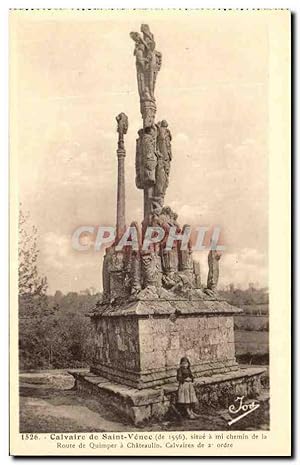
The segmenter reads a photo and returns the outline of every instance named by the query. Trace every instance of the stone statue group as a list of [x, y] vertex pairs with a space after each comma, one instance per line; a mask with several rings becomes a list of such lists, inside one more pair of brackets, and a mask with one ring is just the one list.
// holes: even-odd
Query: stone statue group
[[[172, 136], [166, 119], [155, 123], [156, 103], [154, 94], [157, 75], [162, 65], [162, 54], [157, 51], [154, 36], [147, 24], [142, 24], [140, 32], [131, 32], [130, 36], [135, 42], [134, 54], [136, 63], [137, 80], [143, 126], [138, 132], [138, 137], [136, 141], [136, 187], [144, 191], [144, 212], [141, 236], [143, 237], [148, 226], [160, 226], [166, 231], [175, 226], [177, 233], [181, 233], [187, 225], [181, 228], [177, 222], [177, 215], [171, 208], [164, 205], [165, 195], [169, 182], [170, 169], [172, 158]], [[181, 250], [178, 241], [171, 250], [167, 250], [164, 243], [160, 243], [146, 251], [140, 250], [136, 251], [130, 250], [118, 251], [114, 245], [107, 250], [104, 258], [103, 275], [104, 301], [114, 301], [119, 299], [138, 298], [142, 299], [146, 297], [170, 299], [174, 297], [174, 293], [197, 298], [203, 298], [203, 292], [201, 284], [199, 263], [193, 259], [192, 250], [190, 244], [187, 250]], [[209, 271], [206, 293], [213, 295], [217, 285], [219, 270], [219, 255], [214, 251], [210, 251], [208, 259]], [[124, 137], [128, 129], [128, 117], [122, 112], [117, 118], [119, 138], [118, 143], [118, 154], [119, 162], [125, 156]], [[124, 210], [120, 216], [122, 221], [122, 229], [125, 223], [125, 199], [119, 198], [120, 204]], [[124, 185], [124, 162], [120, 165], [118, 182]], [[135, 222], [131, 224], [139, 231], [138, 226]], [[119, 195], [125, 197], [125, 190]]]
[[140, 100], [140, 106], [143, 119], [143, 128], [138, 131], [138, 137], [136, 145], [136, 187], [144, 190], [144, 221], [149, 223], [149, 219], [152, 214], [159, 214], [164, 204], [165, 193], [168, 186], [171, 160], [172, 160], [171, 141], [172, 137], [166, 120], [155, 123], [156, 106], [154, 92], [157, 75], [161, 67], [162, 59], [161, 53], [156, 50], [156, 43], [148, 25], [143, 23], [141, 26], [141, 33], [131, 31], [130, 36], [135, 42], [134, 54], [136, 59], [136, 65], [138, 89]]
[[161, 53], [155, 50], [156, 45], [155, 43], [154, 36], [151, 32], [149, 26], [146, 24], [141, 24], [141, 34], [137, 32], [131, 32], [130, 37], [134, 40], [135, 44], [134, 54], [136, 58], [137, 77], [138, 89], [141, 101], [148, 100], [155, 100], [154, 96], [154, 92], [157, 74], [161, 67], [162, 57]]
[[136, 144], [136, 184], [137, 188], [145, 190], [148, 201], [148, 214], [159, 214], [164, 204], [164, 199], [169, 180], [170, 166], [172, 158], [171, 143], [172, 138], [167, 121], [164, 120], [152, 126], [139, 130], [138, 137]]

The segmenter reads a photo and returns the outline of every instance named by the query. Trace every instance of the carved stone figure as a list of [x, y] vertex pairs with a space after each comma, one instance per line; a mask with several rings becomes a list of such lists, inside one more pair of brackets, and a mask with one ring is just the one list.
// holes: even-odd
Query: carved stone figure
[[110, 279], [111, 259], [111, 253], [109, 248], [107, 248], [103, 260], [102, 274], [103, 292], [103, 302], [109, 302], [110, 298]]
[[142, 287], [142, 280], [141, 259], [140, 250], [141, 242], [140, 231], [137, 222], [132, 222], [130, 226], [136, 229], [139, 247], [137, 251], [130, 249], [131, 255], [130, 253], [129, 266], [129, 278], [130, 292], [132, 296], [136, 296]]
[[152, 286], [156, 287], [158, 280], [158, 258], [156, 253], [154, 252], [148, 252], [150, 253], [145, 253], [141, 254], [142, 266], [143, 288], [148, 288], [146, 287]]
[[152, 126], [155, 124], [156, 106], [155, 102], [152, 100], [146, 100], [141, 102], [140, 110], [142, 115], [144, 128]]
[[157, 199], [162, 207], [164, 202], [164, 198], [168, 182], [168, 178], [166, 173], [165, 170], [164, 161], [161, 153], [157, 151], [156, 156], [157, 154], [157, 160], [155, 176], [155, 182], [154, 195]]
[[143, 141], [143, 169], [144, 187], [148, 186], [155, 185], [156, 181], [156, 168], [157, 164], [156, 147], [156, 127], [149, 127], [144, 130]]
[[153, 216], [158, 216], [161, 211], [163, 204], [163, 197], [160, 195], [153, 195], [153, 194], [149, 196], [148, 204], [149, 202], [148, 210], [152, 219]]
[[139, 136], [136, 142], [136, 184], [138, 188], [148, 190], [145, 197], [148, 204], [145, 212], [159, 214], [163, 206], [165, 194], [168, 184], [168, 179], [170, 168], [170, 152], [168, 138], [169, 130], [165, 131], [166, 127], [161, 127], [156, 125], [139, 130], [138, 134]]
[[193, 264], [194, 282], [194, 287], [197, 289], [201, 289], [201, 277], [200, 268], [200, 264], [198, 261], [194, 260], [193, 259]]
[[185, 250], [180, 250], [178, 251], [179, 259], [179, 271], [186, 276], [191, 283], [195, 282], [194, 281], [193, 255], [191, 249], [189, 249]]
[[134, 54], [136, 58], [136, 63], [138, 88], [141, 101], [146, 100], [154, 100], [154, 92], [157, 75], [161, 67], [162, 58], [161, 53], [155, 50], [156, 43], [155, 45], [154, 35], [152, 34], [148, 25], [142, 23], [141, 30], [143, 37], [138, 32], [131, 32], [130, 37], [134, 40], [135, 44]]
[[145, 78], [146, 76], [146, 45], [142, 37], [139, 33], [135, 32], [131, 32], [130, 37], [134, 40], [135, 44], [134, 55], [136, 58], [137, 82], [138, 86], [138, 90], [141, 101], [147, 99], [145, 98], [150, 98], [149, 92], [146, 86]]
[[222, 255], [215, 250], [210, 250], [209, 254], [208, 255], [208, 263], [209, 269], [207, 281], [207, 288], [214, 291], [217, 287], [219, 276], [219, 261]]
[[179, 267], [179, 263], [178, 246], [177, 241], [175, 241], [172, 249], [167, 251], [165, 247], [167, 239], [169, 235], [170, 228], [175, 226], [179, 234], [180, 230], [178, 224], [176, 221], [178, 215], [169, 207], [167, 206], [162, 208], [160, 215], [155, 218], [154, 221], [165, 230], [165, 237], [160, 246], [160, 250], [162, 261], [162, 269], [165, 274], [169, 274], [178, 271]]
[[127, 297], [129, 290], [126, 284], [126, 280], [128, 272], [127, 270], [128, 266], [128, 258], [126, 255], [125, 251], [116, 251], [112, 247], [109, 260], [110, 290], [110, 296], [111, 300], [116, 299]]
[[165, 193], [168, 186], [170, 169], [170, 162], [172, 157], [171, 150], [171, 134], [168, 128], [168, 123], [164, 120], [156, 125], [157, 129], [157, 136], [156, 153], [157, 157], [156, 176], [156, 180], [154, 192], [155, 197], [161, 207], [163, 206]]
[[[185, 272], [187, 276], [191, 279], [192, 279], [193, 271], [193, 258], [191, 242], [189, 240], [187, 245], [186, 250], [181, 250], [181, 248], [182, 242], [180, 241], [178, 249], [179, 259], [179, 270]], [[182, 229], [182, 233], [183, 235], [186, 231], [191, 229], [190, 225], [184, 225]]]
[[178, 216], [176, 212], [172, 210], [169, 206], [164, 206], [161, 210], [158, 215], [154, 216], [153, 219], [152, 223], [156, 225], [160, 226], [164, 228], [166, 232], [165, 241], [170, 228], [170, 227], [174, 227], [178, 228], [178, 232], [180, 232], [180, 228], [178, 223], [177, 220]]
[[142, 277], [141, 272], [141, 259], [138, 253], [137, 252], [133, 252], [131, 258], [131, 264], [130, 275], [131, 283], [130, 281], [131, 287], [131, 295], [136, 295], [141, 289], [141, 281]]
[[124, 149], [124, 134], [126, 134], [128, 130], [128, 118], [126, 114], [122, 112], [116, 117], [117, 125], [117, 131], [119, 135], [118, 144], [118, 148], [120, 149]]
[[157, 147], [163, 159], [164, 165], [164, 169], [166, 177], [166, 188], [168, 185], [168, 181], [170, 170], [170, 163], [172, 159], [171, 142], [172, 138], [171, 133], [168, 127], [168, 124], [166, 120], [162, 120], [161, 122], [157, 123], [158, 132], [157, 141]]
[[141, 31], [143, 35], [144, 42], [146, 45], [145, 53], [146, 57], [145, 72], [146, 70], [146, 82], [147, 90], [149, 90], [150, 97], [154, 100], [154, 92], [157, 74], [160, 69], [161, 65], [161, 53], [156, 51], [155, 48], [156, 44], [155, 43], [154, 36], [151, 32], [149, 26], [146, 24], [141, 24]]
[[143, 129], [138, 130], [138, 137], [136, 141], [136, 158], [135, 162], [136, 174], [136, 187], [139, 189], [144, 189], [143, 162]]
[[192, 279], [182, 272], [174, 272], [176, 271], [166, 274], [163, 275], [163, 279], [162, 280], [164, 288], [172, 291], [178, 294], [184, 294], [192, 289], [193, 285]]
[[173, 272], [178, 271], [178, 255], [177, 248], [169, 250], [162, 249], [162, 265], [164, 273], [168, 274]]
[[138, 131], [138, 138], [136, 142], [136, 186], [140, 189], [144, 189], [144, 225], [149, 223], [151, 215], [160, 213], [164, 203], [165, 193], [169, 183], [170, 163], [172, 158], [171, 147], [171, 134], [168, 128], [168, 123], [164, 120], [155, 125], [156, 107], [154, 93], [157, 75], [161, 67], [162, 58], [161, 53], [157, 51], [154, 36], [147, 24], [141, 24], [141, 34], [137, 32], [131, 32], [130, 37], [134, 40], [135, 44], [134, 54], [136, 58], [136, 64], [138, 88], [140, 99], [140, 108], [143, 119], [143, 130]]

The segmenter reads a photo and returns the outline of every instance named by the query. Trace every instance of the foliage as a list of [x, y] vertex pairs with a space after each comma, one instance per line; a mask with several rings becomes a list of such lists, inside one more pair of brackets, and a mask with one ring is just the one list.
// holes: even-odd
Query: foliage
[[235, 289], [233, 285], [231, 285], [229, 290], [220, 291], [220, 295], [224, 298], [231, 304], [240, 307], [247, 305], [251, 305], [268, 304], [269, 302], [268, 290], [264, 288], [262, 289], [258, 289], [250, 288], [245, 290], [239, 289]]
[[38, 229], [31, 223], [29, 213], [24, 213], [20, 207], [19, 218], [19, 247], [18, 251], [19, 261], [18, 269], [19, 273], [19, 361], [21, 370], [52, 368], [74, 367], [87, 365], [91, 352], [91, 340], [92, 328], [89, 320], [85, 315], [101, 296], [97, 295], [92, 295], [91, 290], [87, 290], [80, 294], [73, 292], [63, 295], [62, 291], [57, 291], [54, 296], [47, 296], [47, 279], [39, 274], [38, 265], [39, 250], [38, 245]]
[[48, 286], [46, 277], [40, 276], [37, 265], [39, 250], [37, 245], [38, 233], [37, 229], [30, 221], [30, 216], [28, 212], [24, 213], [20, 207], [19, 216], [19, 233], [18, 262], [18, 276], [20, 317], [26, 316], [27, 317], [31, 314], [37, 314], [42, 311], [46, 312], [49, 310], [46, 295]]
[[92, 328], [89, 319], [81, 313], [77, 312], [59, 310], [53, 314], [43, 315], [39, 317], [24, 318], [20, 320], [20, 333], [19, 344], [20, 366], [20, 370], [53, 368], [78, 367], [87, 366], [92, 352]]
[[30, 224], [30, 220], [29, 213], [23, 213], [22, 209], [20, 209], [19, 216], [19, 250], [18, 248], [19, 264], [18, 268], [19, 274], [19, 294], [22, 295], [28, 294], [35, 295], [45, 295], [48, 286], [46, 277], [39, 276], [37, 266], [37, 262], [39, 251], [37, 244], [37, 238], [38, 232], [36, 227]]

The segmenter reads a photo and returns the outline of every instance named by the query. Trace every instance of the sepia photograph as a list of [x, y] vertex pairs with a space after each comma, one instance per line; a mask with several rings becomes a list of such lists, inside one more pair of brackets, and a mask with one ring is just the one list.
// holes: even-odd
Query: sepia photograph
[[[262, 438], [272, 430], [272, 389], [278, 382], [270, 369], [272, 331], [269, 319], [279, 314], [270, 302], [270, 203], [273, 195], [270, 188], [271, 149], [273, 66], [277, 48], [271, 44], [274, 34], [288, 50], [289, 11], [148, 10], [10, 11], [11, 176], [15, 247], [13, 307], [17, 346], [14, 388], [17, 400], [17, 432], [24, 441], [45, 433], [50, 441], [55, 442], [56, 455], [70, 453], [71, 441], [89, 438], [89, 447], [95, 454], [111, 454], [127, 440], [127, 453], [142, 449], [138, 439], [149, 439], [148, 447], [159, 455], [163, 447], [176, 452], [190, 447], [184, 433], [194, 431], [192, 439], [207, 439], [208, 432], [219, 432], [215, 439], [228, 441], [253, 439], [254, 430]], [[152, 438], [164, 439], [163, 446]], [[102, 433], [94, 438], [87, 433]]]

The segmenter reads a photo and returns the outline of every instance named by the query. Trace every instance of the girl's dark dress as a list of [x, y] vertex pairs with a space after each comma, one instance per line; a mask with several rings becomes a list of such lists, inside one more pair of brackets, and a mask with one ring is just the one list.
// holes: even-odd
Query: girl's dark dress
[[[186, 368], [180, 367], [177, 371], [177, 381], [179, 382], [178, 395], [178, 403], [183, 404], [190, 404], [197, 403], [197, 399], [194, 388], [193, 383], [193, 376], [191, 372], [190, 368]], [[188, 377], [191, 381], [186, 381]]]

